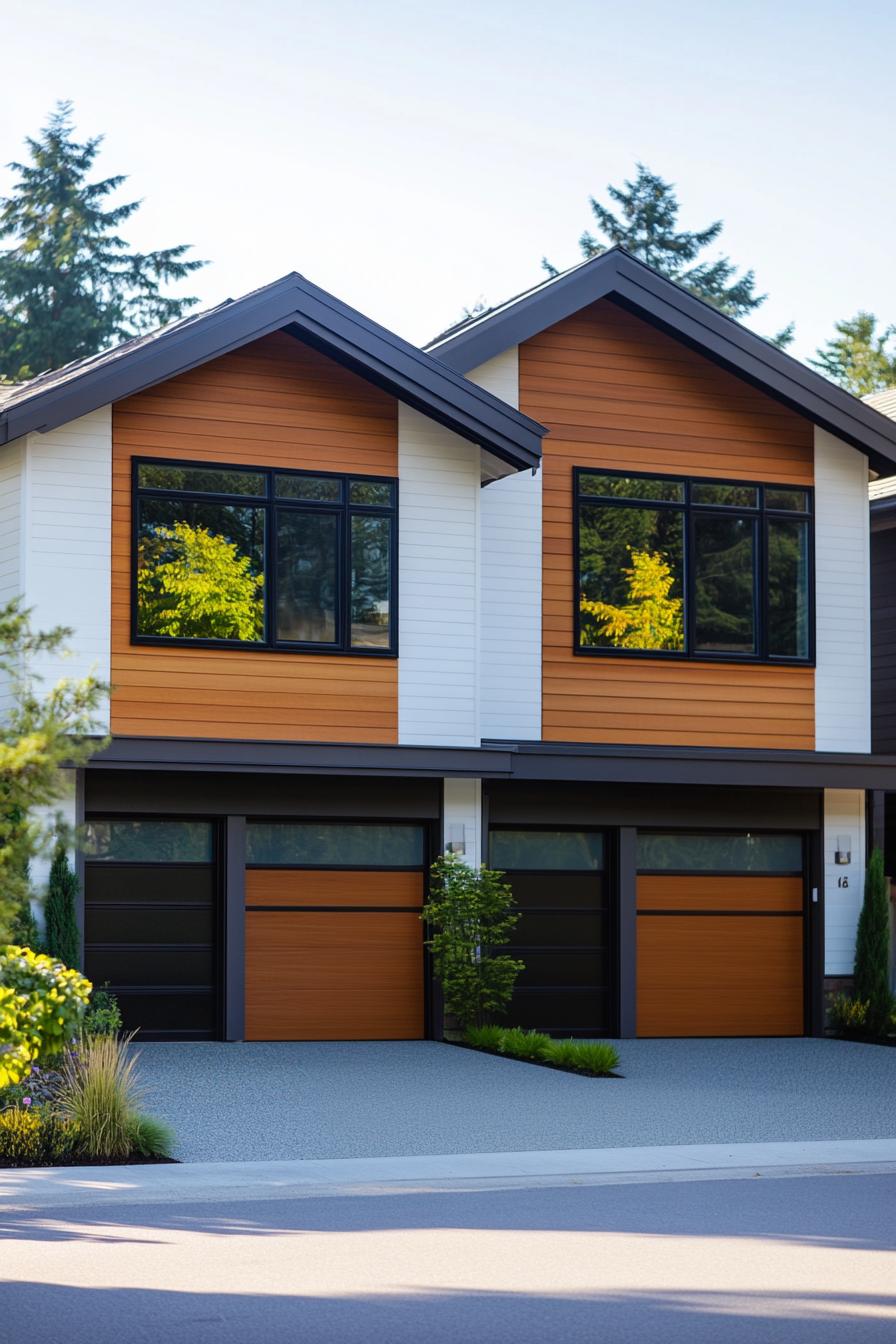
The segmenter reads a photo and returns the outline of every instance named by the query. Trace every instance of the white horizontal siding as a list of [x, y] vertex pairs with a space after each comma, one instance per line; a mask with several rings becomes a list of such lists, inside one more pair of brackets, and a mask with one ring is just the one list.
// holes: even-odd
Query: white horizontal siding
[[[831, 976], [852, 975], [854, 964], [856, 928], [863, 899], [865, 860], [865, 795], [863, 790], [824, 790], [824, 835], [823, 840], [825, 884], [825, 974]], [[838, 865], [835, 861], [838, 835], [850, 837], [851, 861], [848, 865]]]
[[[5, 605], [22, 593], [21, 553], [23, 530], [22, 516], [23, 504], [23, 472], [25, 439], [17, 439], [0, 450], [0, 604]], [[0, 677], [0, 714], [10, 706], [6, 677]]]
[[482, 861], [482, 804], [481, 781], [477, 779], [446, 778], [443, 782], [443, 847], [447, 846], [455, 828], [463, 827], [465, 850], [462, 856], [469, 866], [478, 867]]
[[[493, 482], [483, 490], [481, 504], [481, 658], [480, 713], [482, 737], [489, 739], [541, 740], [541, 640], [542, 493], [541, 474], [525, 471]], [[513, 347], [472, 371], [466, 376], [515, 407], [519, 405], [518, 347]]]
[[478, 542], [480, 483], [479, 448], [402, 404], [399, 409], [399, 739], [403, 743], [468, 746], [479, 744], [478, 681], [479, 547]]
[[[68, 657], [45, 659], [35, 667], [49, 684], [62, 677], [79, 678], [92, 672], [107, 682], [110, 676], [111, 596], [111, 409], [107, 406], [45, 434], [33, 433], [28, 436], [25, 471], [25, 509], [28, 533], [24, 551], [24, 592], [27, 605], [34, 608], [34, 624], [43, 630], [62, 624], [72, 629]], [[108, 711], [101, 726], [107, 727]]]
[[816, 426], [815, 435], [816, 707], [816, 751], [868, 752], [871, 748], [870, 711], [870, 588], [868, 474], [866, 456]]

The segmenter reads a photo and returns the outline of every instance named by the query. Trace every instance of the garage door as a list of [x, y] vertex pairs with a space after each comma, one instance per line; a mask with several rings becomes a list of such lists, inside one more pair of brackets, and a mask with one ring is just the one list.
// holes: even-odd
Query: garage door
[[424, 947], [420, 911], [424, 902], [424, 829], [409, 825], [357, 825], [326, 823], [250, 823], [247, 829], [246, 919], [246, 1038], [250, 1040], [417, 1039], [424, 1035]]
[[805, 878], [803, 837], [796, 835], [642, 833], [639, 837], [639, 870], [637, 894], [637, 1028], [638, 1036], [790, 1036], [804, 1033]]
[[119, 817], [89, 819], [85, 849], [85, 973], [96, 985], [108, 984], [118, 999], [126, 1030], [138, 1029], [145, 1038], [202, 1039], [218, 1035], [217, 951], [218, 911], [213, 822]]
[[508, 949], [524, 963], [505, 1019], [508, 1023], [561, 1036], [607, 1035], [614, 1030], [615, 1014], [613, 931], [614, 924], [605, 870], [604, 837], [600, 831], [525, 828], [494, 828], [490, 834], [490, 866], [505, 872], [521, 912]]

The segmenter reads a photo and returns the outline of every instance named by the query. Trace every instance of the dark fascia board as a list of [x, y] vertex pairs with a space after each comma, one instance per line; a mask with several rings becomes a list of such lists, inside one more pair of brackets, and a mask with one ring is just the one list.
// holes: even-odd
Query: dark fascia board
[[532, 782], [566, 781], [683, 786], [798, 788], [851, 788], [896, 790], [896, 755], [731, 749], [594, 746], [579, 744], [497, 741], [470, 748], [186, 739], [117, 737], [91, 760], [89, 768], [167, 771], [310, 774], [354, 776], [378, 776], [498, 778]]
[[519, 471], [539, 465], [544, 428], [431, 356], [356, 311], [294, 273], [250, 295], [221, 306], [121, 352], [93, 360], [58, 381], [38, 380], [32, 395], [17, 393], [12, 405], [0, 413], [0, 443], [34, 430], [47, 431], [107, 404], [157, 384], [277, 330], [287, 330], [432, 419], [492, 453]]
[[892, 474], [896, 456], [896, 422], [841, 388], [619, 248], [615, 248], [426, 347], [454, 370], [466, 373], [506, 349], [520, 343], [602, 298], [609, 298], [652, 323], [868, 455], [873, 467], [883, 474]]
[[90, 761], [90, 768], [112, 769], [181, 770], [209, 772], [330, 774], [352, 776], [399, 775], [409, 777], [509, 777], [512, 752], [505, 747], [490, 750], [478, 748], [377, 746], [367, 744], [285, 743], [281, 742], [130, 737], [116, 737]]
[[487, 748], [513, 747], [513, 778], [517, 780], [564, 780], [628, 784], [643, 783], [683, 786], [689, 785], [784, 788], [850, 788], [896, 790], [896, 755], [785, 750], [682, 748], [583, 745], [575, 743], [514, 743], [488, 742]]

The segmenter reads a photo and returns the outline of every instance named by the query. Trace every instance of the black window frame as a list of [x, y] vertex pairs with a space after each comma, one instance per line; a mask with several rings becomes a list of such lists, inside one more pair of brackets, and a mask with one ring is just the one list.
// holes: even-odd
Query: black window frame
[[[577, 656], [782, 665], [813, 667], [816, 661], [815, 618], [815, 532], [814, 487], [803, 483], [762, 482], [754, 480], [671, 474], [664, 472], [612, 470], [601, 467], [574, 466], [572, 484], [573, 532], [573, 652]], [[656, 650], [581, 646], [580, 575], [580, 505], [585, 503], [626, 508], [679, 511], [683, 519], [683, 582], [685, 646], [682, 650]], [[696, 624], [695, 575], [692, 557], [695, 549], [694, 520], [700, 515], [754, 519], [756, 540], [754, 554], [753, 595], [755, 617], [756, 653], [696, 650]], [[773, 654], [768, 652], [769, 598], [767, 577], [769, 520], [806, 521], [808, 538], [807, 577], [807, 656]], [[581, 478], [594, 475], [621, 479], [670, 481], [683, 485], [682, 501], [624, 498], [584, 493], [580, 487]], [[757, 490], [757, 507], [697, 503], [692, 500], [692, 485], [739, 486]], [[806, 495], [807, 508], [803, 511], [774, 508], [766, 505], [766, 490], [794, 490]]]
[[[133, 645], [200, 647], [287, 653], [302, 653], [395, 659], [398, 655], [398, 478], [389, 476], [260, 466], [254, 464], [140, 456], [131, 460], [131, 607], [130, 638]], [[264, 637], [261, 641], [204, 637], [194, 638], [140, 633], [137, 585], [140, 530], [140, 501], [146, 498], [259, 508], [264, 510]], [[292, 513], [321, 513], [337, 517], [337, 574], [336, 639], [331, 643], [285, 640], [276, 638], [277, 584], [277, 541], [276, 512], [281, 509]], [[389, 645], [378, 649], [351, 645], [352, 519], [358, 515], [391, 519], [389, 558]], [[139, 468], [149, 466], [243, 472], [264, 477], [265, 495], [232, 495], [210, 491], [176, 490], [139, 485]], [[276, 497], [276, 477], [287, 477], [336, 480], [342, 484], [339, 501], [321, 501]], [[392, 494], [389, 505], [350, 503], [350, 482], [390, 485]]]

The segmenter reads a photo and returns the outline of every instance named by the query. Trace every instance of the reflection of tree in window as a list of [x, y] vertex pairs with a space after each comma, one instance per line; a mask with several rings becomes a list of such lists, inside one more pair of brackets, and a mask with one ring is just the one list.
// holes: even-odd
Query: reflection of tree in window
[[584, 647], [610, 647], [647, 650], [681, 651], [684, 647], [683, 606], [683, 515], [678, 509], [620, 508], [582, 502], [580, 513], [579, 552], [580, 643]]
[[751, 518], [710, 514], [695, 518], [695, 542], [694, 557], [696, 612], [696, 649], [717, 652], [753, 653], [755, 649], [754, 578], [755, 525]]
[[141, 506], [137, 577], [138, 633], [176, 638], [211, 638], [258, 641], [264, 637], [263, 521], [259, 510], [225, 505], [212, 505], [144, 499]]
[[334, 514], [279, 510], [277, 514], [277, 637], [283, 641], [335, 643], [337, 638], [336, 619], [338, 518]]
[[351, 521], [352, 574], [351, 593], [351, 643], [353, 647], [389, 647], [390, 539], [391, 522], [388, 518], [355, 514]]

